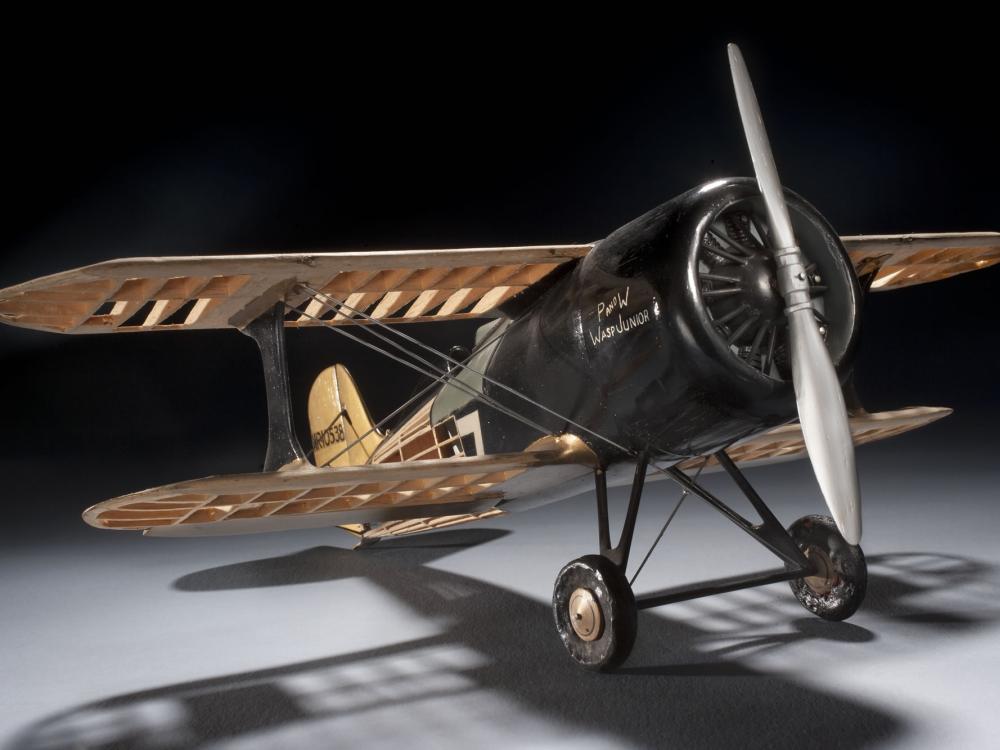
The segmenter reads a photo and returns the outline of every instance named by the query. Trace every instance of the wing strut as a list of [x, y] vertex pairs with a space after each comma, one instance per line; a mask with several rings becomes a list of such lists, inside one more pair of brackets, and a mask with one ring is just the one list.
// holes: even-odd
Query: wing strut
[[241, 331], [257, 343], [261, 356], [267, 396], [268, 423], [268, 443], [263, 472], [270, 472], [294, 462], [306, 463], [306, 457], [296, 435], [291, 402], [284, 334], [285, 304], [280, 302], [245, 326]]

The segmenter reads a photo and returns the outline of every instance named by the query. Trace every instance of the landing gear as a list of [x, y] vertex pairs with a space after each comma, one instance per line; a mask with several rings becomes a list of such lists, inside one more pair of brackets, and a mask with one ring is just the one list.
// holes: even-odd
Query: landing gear
[[813, 570], [812, 574], [789, 581], [792, 591], [804, 608], [823, 619], [838, 621], [846, 619], [856, 611], [865, 597], [867, 582], [867, 569], [864, 555], [860, 547], [848, 544], [840, 534], [833, 520], [825, 516], [814, 515], [801, 518], [789, 527], [789, 533], [810, 563]]
[[629, 583], [621, 569], [605, 557], [598, 555], [587, 555], [568, 563], [560, 572], [556, 580], [553, 595], [553, 607], [557, 630], [570, 656], [580, 665], [595, 670], [608, 670], [620, 665], [628, 656], [633, 648], [637, 631], [637, 612], [635, 600]]
[[637, 604], [625, 573], [648, 462], [643, 456], [637, 463], [630, 499], [618, 545], [611, 548], [606, 479], [603, 470], [595, 471], [598, 519], [599, 555], [587, 555], [568, 563], [557, 576], [552, 601], [557, 631], [571, 657], [580, 665], [595, 670], [610, 670], [624, 662], [634, 646], [637, 630]]
[[[605, 671], [620, 665], [628, 657], [636, 638], [638, 610], [780, 582], [789, 582], [799, 602], [808, 610], [825, 619], [842, 620], [852, 615], [864, 598], [867, 576], [863, 552], [843, 539], [831, 518], [812, 515], [799, 520], [786, 531], [724, 450], [711, 456], [729, 476], [759, 516], [758, 524], [748, 520], [724, 503], [677, 467], [662, 470], [690, 494], [699, 497], [773, 553], [783, 563], [783, 567], [750, 574], [717, 579], [634, 595], [626, 572], [648, 461], [640, 456], [618, 545], [611, 547], [606, 479], [602, 469], [595, 470], [599, 546], [600, 554], [583, 556], [567, 564], [558, 574], [553, 595], [553, 609], [558, 633], [571, 658], [584, 667]], [[672, 512], [657, 538], [657, 542], [673, 517]]]

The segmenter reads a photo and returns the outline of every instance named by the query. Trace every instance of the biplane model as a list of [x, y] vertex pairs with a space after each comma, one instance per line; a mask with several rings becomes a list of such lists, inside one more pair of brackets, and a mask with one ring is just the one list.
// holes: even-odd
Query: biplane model
[[[557, 575], [552, 602], [558, 633], [572, 658], [588, 668], [609, 669], [627, 658], [636, 637], [638, 609], [787, 580], [804, 608], [827, 620], [850, 617], [865, 596], [866, 578], [854, 445], [890, 437], [937, 420], [951, 410], [926, 407], [868, 414], [855, 397], [851, 377], [864, 295], [937, 280], [1000, 263], [1000, 233], [839, 237], [813, 206], [780, 185], [754, 92], [739, 49], [730, 44], [729, 57], [740, 114], [757, 178], [715, 179], [662, 204], [594, 244], [421, 251], [142, 258], [108, 261], [0, 290], [0, 320], [16, 326], [73, 334], [235, 328], [257, 341], [265, 373], [269, 432], [263, 472], [179, 482], [101, 502], [82, 514], [88, 525], [165, 537], [339, 526], [362, 543], [481, 520], [574, 496], [595, 488], [598, 550], [568, 563]], [[782, 564], [777, 569], [634, 596], [626, 571], [646, 477], [671, 479], [712, 506], [774, 554]], [[430, 377], [433, 382], [377, 423], [370, 415], [349, 372], [339, 363], [318, 374], [309, 394], [308, 413], [313, 449], [308, 456], [295, 436], [284, 346], [285, 327], [323, 326]], [[807, 455], [832, 516], [806, 516], [785, 529], [745, 478], [741, 468]], [[405, 332], [403, 323], [484, 318], [472, 350], [436, 351]], [[699, 484], [699, 474], [726, 471], [760, 518], [752, 522]], [[609, 523], [608, 486], [632, 486], [620, 534], [613, 543]]]

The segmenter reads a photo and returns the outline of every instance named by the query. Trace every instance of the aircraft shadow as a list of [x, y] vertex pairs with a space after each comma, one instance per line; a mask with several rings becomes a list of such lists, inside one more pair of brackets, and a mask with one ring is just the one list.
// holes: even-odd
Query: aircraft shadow
[[[496, 694], [567, 734], [602, 736], [622, 745], [645, 747], [864, 747], [899, 738], [907, 729], [900, 720], [884, 711], [741, 663], [740, 654], [811, 640], [870, 642], [875, 636], [863, 627], [805, 617], [793, 621], [794, 632], [752, 636], [714, 649], [711, 631], [647, 613], [641, 614], [639, 643], [625, 668], [613, 674], [591, 674], [570, 663], [557, 639], [549, 605], [481, 581], [426, 566], [457, 548], [492, 541], [506, 532], [479, 529], [450, 531], [395, 541], [358, 552], [320, 546], [291, 555], [211, 568], [183, 576], [173, 584], [180, 591], [213, 591], [365, 577], [422, 614], [451, 623], [440, 635], [361, 652], [113, 697], [47, 718], [19, 734], [6, 750], [81, 747], [159, 748], [217, 746], [237, 748], [356, 745], [381, 748], [406, 739], [410, 747], [471, 745], [468, 737], [445, 733], [422, 706], [428, 699], [443, 698], [453, 715], [451, 732], [468, 731], [477, 719], [460, 715], [472, 694]], [[870, 562], [881, 571], [871, 579], [871, 608], [882, 616], [908, 619], [922, 627], [974, 627], [976, 619], [950, 620], [944, 612], [922, 611], [911, 597], [928, 586], [978, 579], [992, 568], [966, 559], [914, 553], [873, 557]], [[420, 743], [425, 732], [434, 742]]]

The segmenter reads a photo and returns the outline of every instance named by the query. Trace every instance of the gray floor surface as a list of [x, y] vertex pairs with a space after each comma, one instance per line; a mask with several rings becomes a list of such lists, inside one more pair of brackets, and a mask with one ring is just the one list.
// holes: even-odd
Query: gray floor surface
[[[798, 606], [785, 583], [642, 612], [637, 650], [618, 674], [590, 674], [571, 664], [554, 631], [548, 597], [559, 566], [594, 549], [594, 501], [586, 496], [485, 524], [390, 542], [352, 553], [348, 535], [332, 530], [201, 540], [161, 540], [88, 529], [66, 500], [92, 497], [105, 467], [4, 465], [12, 499], [31, 501], [34, 510], [5, 527], [0, 555], [0, 674], [0, 748], [170, 747], [574, 747], [997, 747], [1000, 704], [1000, 522], [995, 504], [1000, 473], [988, 445], [972, 449], [957, 440], [976, 424], [956, 424], [860, 451], [865, 502], [865, 548], [870, 567], [869, 599], [849, 623], [822, 622]], [[769, 555], [709, 507], [689, 498], [637, 582], [637, 591], [772, 566]], [[753, 470], [749, 476], [784, 522], [823, 509], [807, 465], [802, 462]], [[641, 557], [678, 494], [662, 481], [649, 487], [635, 545]], [[707, 484], [739, 505], [735, 489], [716, 476]], [[130, 488], [143, 487], [138, 464]]]

